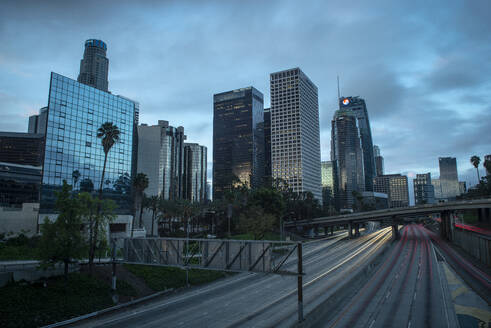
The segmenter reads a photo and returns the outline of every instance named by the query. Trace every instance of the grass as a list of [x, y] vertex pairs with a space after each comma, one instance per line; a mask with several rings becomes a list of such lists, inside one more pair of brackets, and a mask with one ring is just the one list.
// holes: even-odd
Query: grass
[[[98, 279], [83, 273], [71, 273], [67, 282], [63, 277], [48, 279], [46, 288], [41, 281], [33, 284], [23, 283], [12, 283], [0, 289], [0, 327], [38, 327], [102, 309], [113, 305], [110, 286]], [[118, 280], [118, 290], [121, 295], [135, 296], [136, 292], [131, 285]]]
[[[148, 286], [155, 291], [159, 291], [171, 288], [178, 288], [186, 286], [186, 275], [185, 270], [179, 268], [135, 265], [124, 264], [125, 268], [137, 276], [143, 279]], [[192, 285], [197, 285], [210, 282], [220, 278], [225, 277], [225, 272], [207, 270], [191, 269], [189, 271], [189, 283]]]

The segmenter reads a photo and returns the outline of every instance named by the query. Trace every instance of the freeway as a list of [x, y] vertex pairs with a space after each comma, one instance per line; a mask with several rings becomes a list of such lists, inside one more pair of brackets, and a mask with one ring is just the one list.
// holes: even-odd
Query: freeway
[[[297, 315], [296, 277], [258, 274], [238, 274], [233, 277], [157, 300], [150, 303], [83, 322], [78, 326], [87, 327], [233, 327], [241, 326], [248, 327], [252, 326], [256, 327], [289, 326], [295, 323]], [[379, 253], [385, 245], [389, 244], [391, 237], [390, 229], [386, 228], [351, 240], [344, 239], [347, 233], [325, 240], [304, 244], [304, 306], [306, 315], [322, 301], [340, 288], [342, 282], [347, 277], [364, 269], [366, 263]], [[288, 263], [293, 269], [297, 263]]]
[[338, 316], [326, 324], [321, 324], [318, 326], [336, 327], [456, 327], [456, 318], [452, 308], [451, 299], [446, 291], [446, 281], [439, 266], [429, 231], [419, 225], [412, 224], [404, 227], [402, 237], [395, 246], [390, 256], [386, 257], [384, 262], [370, 280], [344, 308]]

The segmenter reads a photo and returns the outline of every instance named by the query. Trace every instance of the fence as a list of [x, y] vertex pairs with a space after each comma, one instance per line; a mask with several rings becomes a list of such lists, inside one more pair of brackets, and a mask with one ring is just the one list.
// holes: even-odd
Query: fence
[[476, 233], [463, 230], [456, 227], [453, 232], [453, 242], [458, 245], [481, 262], [491, 268], [491, 238], [487, 236]]

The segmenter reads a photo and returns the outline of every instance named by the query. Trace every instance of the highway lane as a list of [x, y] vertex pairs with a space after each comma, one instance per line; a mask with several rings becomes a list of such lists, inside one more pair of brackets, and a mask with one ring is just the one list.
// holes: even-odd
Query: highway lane
[[330, 322], [318, 326], [333, 327], [449, 327], [456, 326], [455, 315], [451, 311], [449, 295], [444, 291], [446, 282], [441, 274], [433, 246], [428, 231], [421, 226], [413, 224], [403, 227], [402, 236], [391, 253], [365, 286], [358, 293], [336, 318]]
[[[162, 299], [138, 308], [130, 309], [85, 322], [79, 326], [92, 327], [228, 327], [246, 326], [267, 327], [285, 325], [295, 322], [297, 312], [296, 277], [288, 276], [251, 274], [240, 274], [231, 278]], [[384, 245], [388, 243], [391, 237], [390, 229], [388, 228], [351, 240], [341, 240], [345, 234], [330, 240], [310, 243], [304, 246], [304, 302], [307, 313], [318, 300], [319, 296], [326, 297], [339, 286], [339, 281], [357, 270], [361, 270], [364, 264], [370, 258]], [[293, 270], [297, 263], [289, 263]]]

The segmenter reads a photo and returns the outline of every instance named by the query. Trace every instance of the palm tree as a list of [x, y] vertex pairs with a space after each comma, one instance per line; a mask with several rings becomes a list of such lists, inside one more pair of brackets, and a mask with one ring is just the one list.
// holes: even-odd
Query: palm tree
[[[135, 209], [139, 209], [139, 226], [141, 227], [142, 226], [142, 222], [143, 202], [144, 195], [143, 191], [148, 187], [149, 183], [149, 181], [147, 175], [143, 173], [139, 173], [134, 177], [133, 182], [133, 187], [135, 191], [135, 204], [138, 204], [138, 207], [135, 206]], [[136, 215], [136, 211], [135, 214], [133, 221], [133, 226], [134, 227], [134, 223]], [[133, 237], [133, 228], [131, 236]]]
[[154, 222], [156, 218], [156, 215], [158, 211], [159, 207], [159, 202], [160, 200], [158, 196], [152, 196], [148, 198], [147, 199], [146, 206], [145, 206], [147, 209], [152, 211], [152, 219], [151, 232], [151, 236], [155, 235], [154, 234]]
[[470, 158], [470, 161], [476, 169], [477, 174], [478, 178], [478, 184], [480, 180], [478, 167], [480, 162], [480, 158], [477, 156], [475, 155]]
[[120, 131], [118, 127], [111, 122], [104, 122], [101, 126], [97, 131], [97, 137], [102, 139], [101, 141], [105, 155], [102, 174], [100, 182], [99, 195], [99, 199], [102, 199], [102, 191], [108, 155], [109, 152], [114, 145], [114, 144], [118, 142], [120, 138]]

